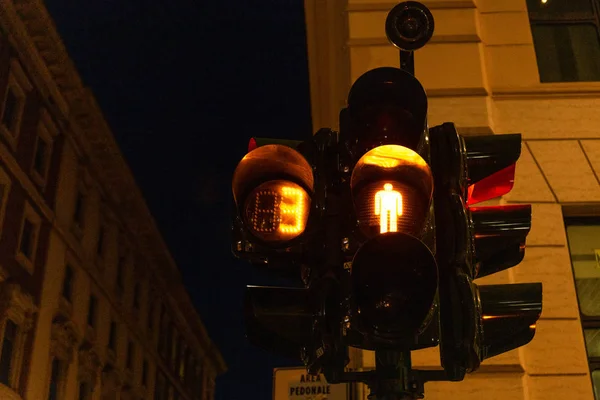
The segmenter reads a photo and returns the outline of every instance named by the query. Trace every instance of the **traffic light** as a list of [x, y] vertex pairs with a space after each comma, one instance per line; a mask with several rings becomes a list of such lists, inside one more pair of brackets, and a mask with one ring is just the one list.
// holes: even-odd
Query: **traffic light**
[[[324, 127], [304, 142], [252, 137], [246, 154], [233, 174], [233, 253], [269, 274], [288, 278], [288, 287], [247, 286], [244, 307], [246, 334], [251, 342], [274, 353], [303, 361], [310, 373], [324, 372], [329, 383], [360, 381], [368, 383], [378, 396], [423, 398], [423, 382], [434, 380], [462, 381], [466, 373], [477, 370], [483, 360], [524, 345], [533, 338], [542, 303], [541, 284], [477, 285], [475, 279], [514, 267], [522, 261], [526, 238], [531, 226], [531, 206], [525, 205], [483, 207], [476, 204], [504, 195], [512, 189], [516, 162], [520, 155], [521, 135], [460, 136], [451, 122], [428, 129], [427, 119], [428, 103], [425, 91], [412, 72], [414, 50], [427, 42], [433, 31], [433, 18], [427, 8], [417, 2], [404, 2], [393, 8], [385, 24], [389, 39], [399, 48], [402, 68], [382, 67], [365, 72], [351, 87], [345, 108], [341, 109], [339, 133]], [[412, 371], [410, 351], [439, 345], [443, 371]], [[350, 346], [376, 352], [376, 370], [358, 372], [345, 370]]]
[[343, 166], [341, 176], [342, 182], [347, 182], [345, 203], [353, 205], [348, 211], [344, 231], [346, 235], [346, 262], [351, 265], [351, 280], [349, 312], [349, 336], [354, 337], [353, 345], [369, 349], [389, 347], [411, 349], [437, 345], [437, 335], [433, 335], [421, 345], [418, 338], [431, 324], [435, 316], [438, 273], [434, 256], [432, 199], [433, 189], [433, 176], [427, 161], [429, 153], [426, 125], [427, 99], [424, 89], [413, 75], [397, 68], [385, 67], [369, 71], [356, 80], [349, 93], [347, 106], [340, 114], [340, 158]]
[[516, 266], [523, 260], [526, 237], [531, 227], [531, 206], [527, 205], [473, 207], [473, 205], [504, 195], [511, 190], [514, 182], [515, 165], [521, 150], [521, 134], [487, 135], [461, 137], [451, 122], [430, 129], [433, 167], [436, 190], [434, 196], [437, 228], [436, 255], [440, 272], [440, 311], [442, 364], [451, 380], [462, 380], [465, 373], [476, 370], [483, 360], [516, 348], [529, 342], [535, 334], [535, 324], [541, 313], [542, 301], [541, 283], [478, 286], [473, 280]]
[[251, 138], [248, 151], [235, 170], [232, 183], [234, 201], [233, 226], [233, 252], [236, 256], [249, 261], [255, 266], [279, 277], [292, 278], [290, 287], [270, 287], [248, 286], [244, 303], [244, 318], [248, 339], [256, 345], [283, 356], [299, 359], [302, 346], [311, 338], [313, 313], [310, 302], [309, 290], [303, 287], [297, 287], [301, 277], [301, 266], [305, 259], [306, 233], [312, 229], [310, 219], [314, 189], [314, 179], [312, 167], [297, 149], [301, 142]]

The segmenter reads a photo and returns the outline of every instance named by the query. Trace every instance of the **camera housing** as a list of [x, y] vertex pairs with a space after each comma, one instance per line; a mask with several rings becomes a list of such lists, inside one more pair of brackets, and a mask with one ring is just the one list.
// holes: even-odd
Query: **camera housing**
[[434, 19], [429, 9], [424, 5], [418, 2], [412, 1], [407, 1], [397, 5], [389, 12], [385, 25], [387, 37], [392, 44], [401, 50], [408, 51], [413, 51], [422, 47], [431, 39], [434, 29]]

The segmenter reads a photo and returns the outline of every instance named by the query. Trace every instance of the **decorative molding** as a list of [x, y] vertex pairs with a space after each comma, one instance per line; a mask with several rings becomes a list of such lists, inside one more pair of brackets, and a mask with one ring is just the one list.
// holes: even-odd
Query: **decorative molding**
[[33, 327], [33, 315], [37, 312], [37, 308], [34, 303], [32, 296], [22, 291], [20, 285], [13, 283], [8, 283], [4, 282], [0, 288], [0, 314], [5, 316], [12, 320], [15, 324], [19, 326], [22, 332], [27, 332]]
[[60, 360], [70, 363], [73, 359], [75, 350], [80, 340], [80, 336], [75, 325], [71, 320], [67, 320], [61, 317], [55, 319], [52, 325], [51, 340], [51, 353]]
[[111, 364], [104, 365], [101, 375], [102, 387], [102, 395], [104, 396], [113, 394], [118, 392], [123, 385], [124, 381], [122, 373]]
[[0, 264], [0, 283], [1, 283], [7, 280], [10, 276], [10, 275], [6, 269], [2, 266]]
[[0, 399], [5, 400], [22, 400], [21, 396], [12, 389], [11, 388], [0, 383]]
[[[350, 1], [347, 7], [347, 11], [361, 11], [365, 12], [380, 11], [390, 11], [399, 2], [395, 1], [383, 1], [376, 3], [363, 3], [356, 1]], [[440, 1], [431, 0], [433, 1], [424, 1], [425, 5], [430, 9], [448, 9], [471, 8], [477, 8], [473, 0]]]
[[79, 380], [82, 381], [89, 382], [93, 388], [96, 384], [97, 380], [102, 368], [101, 360], [96, 349], [90, 343], [86, 343], [80, 348], [78, 362], [79, 360]]

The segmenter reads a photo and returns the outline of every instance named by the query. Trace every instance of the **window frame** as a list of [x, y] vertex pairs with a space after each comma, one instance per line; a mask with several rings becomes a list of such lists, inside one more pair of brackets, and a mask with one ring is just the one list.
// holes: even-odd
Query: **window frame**
[[[558, 26], [562, 25], [591, 24], [595, 26], [599, 42], [600, 42], [600, 0], [589, 0], [591, 5], [591, 13], [581, 12], [572, 12], [560, 14], [548, 15], [540, 12], [530, 11], [527, 7], [528, 18], [530, 26], [531, 27], [538, 25], [551, 25]], [[565, 80], [555, 81], [542, 81], [540, 76], [540, 83], [545, 84], [568, 83], [583, 83], [589, 81], [569, 81]], [[533, 42], [537, 60], [537, 50], [535, 47], [535, 38]], [[538, 66], [538, 74], [539, 72], [539, 64]]]
[[66, 390], [67, 376], [69, 368], [69, 365], [67, 361], [61, 359], [55, 355], [50, 356], [49, 364], [48, 373], [45, 397], [46, 400], [50, 400], [50, 386], [52, 382], [52, 377], [54, 370], [53, 365], [56, 360], [58, 367], [57, 378], [57, 394], [56, 399], [63, 399]]
[[[46, 185], [52, 157], [55, 139], [58, 134], [58, 129], [46, 109], [42, 109], [41, 117], [38, 123], [36, 139], [35, 142], [33, 155], [30, 168], [32, 178], [42, 189]], [[44, 141], [46, 145], [45, 153], [44, 169], [41, 173], [36, 168], [36, 160], [38, 148], [40, 140]]]
[[3, 231], [4, 222], [8, 200], [10, 193], [11, 193], [12, 181], [7, 173], [4, 168], [0, 166], [0, 185], [4, 185], [4, 191], [0, 200], [0, 238]]
[[[28, 201], [26, 201], [24, 207], [19, 233], [16, 252], [16, 260], [32, 275], [34, 271], [37, 252], [38, 252], [39, 236], [42, 220], [38, 213], [34, 209]], [[26, 254], [22, 253], [21, 249], [25, 224], [25, 220], [27, 220], [32, 224], [34, 229], [32, 243], [32, 254], [30, 259]]]
[[[86, 187], [82, 182], [78, 182], [75, 188], [74, 193], [74, 199], [71, 222], [71, 230], [76, 237], [80, 239], [83, 237], [84, 232], [86, 225], [86, 214], [89, 197], [88, 191]], [[78, 203], [81, 198], [81, 206], [80, 213], [78, 213]], [[79, 217], [81, 217], [81, 221], [79, 221]]]
[[[566, 235], [571, 266], [574, 282], [577, 280], [571, 259], [572, 255], [567, 230], [568, 226], [600, 226], [600, 216], [580, 216], [568, 217], [568, 216], [564, 218], [565, 231]], [[582, 335], [586, 329], [600, 329], [600, 315], [594, 316], [589, 316], [582, 313], [578, 293], [577, 295], [577, 301], [581, 324], [582, 326]], [[586, 346], [586, 357], [588, 360], [590, 371], [590, 381], [592, 378], [592, 372], [596, 371], [600, 371], [600, 357], [590, 357], [587, 349], [587, 345], [584, 336], [584, 343]], [[600, 388], [596, 388], [596, 390], [600, 390]]]
[[[2, 99], [2, 104], [0, 110], [0, 133], [6, 140], [13, 151], [16, 151], [17, 146], [23, 120], [23, 116], [27, 100], [27, 94], [33, 87], [23, 70], [18, 60], [12, 59], [10, 62], [10, 67], [8, 77], [8, 81]], [[5, 107], [5, 101], [9, 90], [13, 92], [17, 100], [17, 109], [14, 123], [16, 132], [12, 132], [9, 128], [5, 126], [3, 122]]]

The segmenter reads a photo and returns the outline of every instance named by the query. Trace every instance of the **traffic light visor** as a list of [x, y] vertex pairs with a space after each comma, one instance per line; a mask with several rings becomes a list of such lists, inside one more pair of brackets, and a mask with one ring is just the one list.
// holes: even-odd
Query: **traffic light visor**
[[427, 245], [413, 236], [398, 232], [394, 232], [384, 235], [379, 235], [367, 241], [357, 252], [353, 260], [351, 275], [356, 311], [361, 325], [367, 333], [383, 339], [393, 340], [411, 338], [426, 328], [433, 314], [433, 306], [437, 290], [438, 278], [437, 265], [434, 257]]
[[313, 317], [310, 304], [309, 290], [301, 288], [266, 287], [258, 286], [247, 286], [244, 302], [244, 319], [246, 330], [246, 336], [251, 343], [266, 350], [273, 351], [285, 357], [299, 359], [302, 346], [311, 338]]
[[408, 148], [396, 145], [387, 145], [377, 147], [364, 154], [355, 166], [351, 178], [352, 193], [359, 226], [366, 236], [394, 232], [401, 232], [417, 235], [421, 232], [426, 221], [433, 190], [433, 178], [429, 167], [426, 162], [419, 154]]
[[251, 151], [241, 160], [233, 174], [232, 190], [235, 202], [246, 225], [252, 234], [263, 241], [272, 242], [291, 240], [299, 235], [304, 231], [308, 218], [313, 190], [314, 182], [311, 166], [299, 152], [285, 145], [277, 144], [272, 144], [259, 147]]
[[366, 72], [356, 80], [350, 90], [348, 97], [348, 108], [353, 117], [359, 119], [369, 107], [377, 107], [383, 104], [400, 108], [408, 111], [413, 117], [419, 129], [424, 127], [427, 113], [427, 97], [424, 89], [418, 80], [408, 72], [392, 67], [380, 67]]
[[495, 285], [477, 286], [480, 300], [483, 330], [483, 358], [489, 358], [527, 344], [532, 340], [535, 334], [536, 323], [542, 313], [542, 283], [527, 283], [525, 284]]
[[485, 135], [464, 137], [465, 160], [468, 172], [468, 188], [467, 193], [468, 197], [467, 204], [471, 205], [504, 195], [512, 190], [514, 182], [516, 163], [521, 153], [521, 134], [504, 134], [502, 135]]

